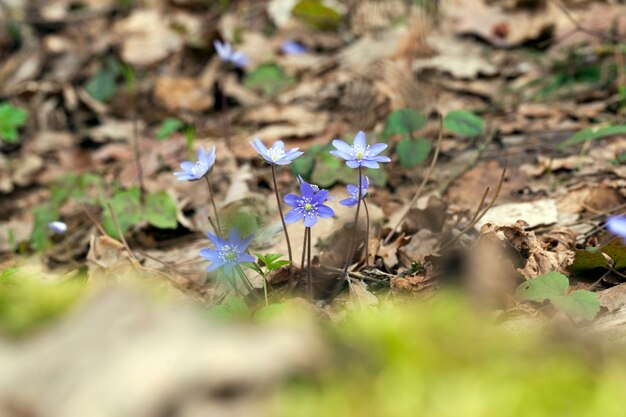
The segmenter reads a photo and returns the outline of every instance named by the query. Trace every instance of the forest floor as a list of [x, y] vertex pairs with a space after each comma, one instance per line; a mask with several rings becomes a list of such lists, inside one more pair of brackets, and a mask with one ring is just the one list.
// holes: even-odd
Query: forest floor
[[[289, 306], [340, 323], [351, 309], [383, 310], [386, 304], [432, 303], [445, 288], [452, 288], [511, 328], [531, 329], [540, 323], [598, 331], [621, 340], [626, 319], [626, 244], [605, 229], [606, 218], [626, 212], [626, 8], [617, 2], [589, 0], [296, 1], [106, 0], [0, 1], [0, 278], [9, 286], [0, 292], [0, 333], [20, 338], [74, 302], [84, 285], [100, 288], [111, 282], [127, 282], [234, 317], [272, 315], [272, 306]], [[160, 322], [139, 334], [111, 327], [110, 348], [121, 338], [137, 337], [124, 358], [138, 357], [161, 340], [169, 340], [148, 362], [155, 367], [170, 352], [205, 358], [202, 348], [219, 355], [232, 348], [244, 362], [199, 361], [193, 372], [217, 368], [215, 382], [257, 371], [256, 388], [326, 358], [317, 330], [273, 330], [246, 336], [224, 329], [224, 345], [216, 346], [215, 337], [195, 335], [197, 318], [187, 311], [155, 312], [129, 294], [114, 292], [100, 298], [48, 339], [33, 341], [17, 361], [7, 346], [8, 380], [28, 377], [30, 359], [54, 349], [63, 358], [73, 331], [90, 341], [117, 311], [133, 319]], [[208, 175], [223, 228], [255, 235], [249, 252], [289, 256], [273, 191], [272, 169], [249, 144], [257, 136], [267, 145], [279, 140], [306, 153], [289, 165], [275, 167], [280, 194], [299, 192], [297, 176], [330, 192], [334, 217], [320, 219], [311, 230], [311, 292], [284, 267], [268, 273], [270, 307], [263, 308], [263, 279], [245, 270], [253, 288], [232, 290], [218, 275], [204, 272], [208, 264], [197, 252], [211, 245], [205, 233], [214, 231], [215, 218], [206, 181], [179, 181], [173, 174], [184, 160], [195, 160], [197, 147], [216, 148], [216, 163]], [[346, 185], [358, 182], [357, 172], [329, 153], [333, 138], [351, 142], [358, 131], [364, 131], [369, 143], [385, 142], [391, 162], [365, 172], [370, 182], [367, 201], [369, 234], [363, 210], [355, 228], [355, 209], [337, 203], [347, 197]], [[194, 415], [194, 395], [157, 404], [151, 400], [171, 394], [174, 383], [189, 383], [185, 369], [177, 369], [166, 385], [154, 380], [134, 393], [133, 416], [190, 416], [216, 412], [214, 401]], [[50, 397], [37, 407], [64, 410], [63, 416], [108, 416], [119, 403], [85, 414], [80, 405]], [[125, 375], [128, 391], [138, 369], [113, 359], [89, 364], [98, 374]], [[242, 69], [223, 63], [214, 50], [214, 39], [230, 43], [250, 60]], [[288, 225], [295, 275], [300, 275], [304, 228], [300, 222]], [[29, 398], [62, 371], [50, 365], [48, 380], [23, 392], [9, 390], [0, 375], [0, 412], [3, 398]], [[259, 393], [251, 389], [235, 407], [219, 415], [257, 415]], [[29, 281], [26, 289], [15, 290], [18, 274], [72, 287], [57, 291]], [[6, 401], [11, 416], [40, 416], [25, 403]], [[80, 392], [80, 401], [99, 401], [100, 386], [91, 385]], [[257, 366], [279, 351], [282, 361], [259, 370]], [[48, 224], [62, 220], [68, 231], [56, 234]], [[222, 408], [231, 391], [211, 393]], [[309, 415], [294, 403], [285, 415]], [[77, 373], [63, 382], [72, 388], [82, 377]], [[369, 415], [341, 409], [332, 415]], [[422, 408], [429, 415], [447, 415], [441, 410]], [[17, 301], [30, 307], [26, 313], [15, 307]], [[469, 399], [457, 413], [468, 415]], [[425, 323], [420, 331], [437, 333]], [[405, 415], [379, 411], [371, 415]], [[343, 386], [345, 396], [358, 395]]]

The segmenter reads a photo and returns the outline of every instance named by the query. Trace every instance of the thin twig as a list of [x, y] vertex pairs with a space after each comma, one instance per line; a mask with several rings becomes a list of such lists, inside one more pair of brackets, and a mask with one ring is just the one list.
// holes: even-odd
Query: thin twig
[[423, 190], [426, 184], [430, 179], [439, 156], [443, 132], [443, 120], [441, 114], [439, 114], [439, 127], [438, 138], [435, 147], [435, 149], [431, 163], [428, 170], [411, 201], [407, 204], [403, 210], [402, 214], [392, 229], [387, 235], [383, 241], [383, 244], [387, 244], [406, 218], [410, 211], [414, 206], [420, 197]]
[[509, 162], [505, 162], [501, 176], [493, 197], [487, 205], [482, 211], [481, 209], [482, 205], [483, 205], [489, 190], [489, 186], [485, 191], [474, 215], [466, 227], [457, 235], [439, 248], [439, 252], [455, 242], [462, 236], [474, 227], [477, 222], [488, 212], [495, 203], [499, 195], [505, 176], [508, 163]]
[[[386, 281], [381, 279], [371, 277], [368, 275], [361, 273], [362, 272], [349, 271], [348, 276], [356, 278], [363, 280], [371, 281], [379, 283], [383, 283]], [[332, 272], [343, 273], [342, 269], [326, 265], [322, 265], [322, 268]]]
[[108, 208], [117, 231], [121, 241], [128, 253], [131, 258], [138, 262], [138, 260], [128, 244], [123, 233], [122, 232], [117, 216], [114, 211], [111, 204], [107, 203]]
[[98, 230], [103, 236], [108, 236], [108, 234], [98, 220], [90, 213], [85, 205], [81, 203], [81, 207], [82, 209], [90, 220]]

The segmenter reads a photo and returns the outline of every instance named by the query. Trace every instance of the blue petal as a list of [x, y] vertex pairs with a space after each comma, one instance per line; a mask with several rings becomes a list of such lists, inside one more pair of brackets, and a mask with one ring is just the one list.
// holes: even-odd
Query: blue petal
[[358, 192], [358, 186], [352, 184], [348, 184], [346, 187], [346, 189], [349, 195], [356, 195]]
[[276, 148], [280, 149], [284, 151], [285, 147], [284, 146], [284, 142], [282, 140], [278, 140], [272, 145], [272, 149], [276, 149]]
[[339, 204], [349, 207], [352, 207], [358, 203], [357, 199], [352, 198], [349, 198], [339, 201]]
[[234, 226], [230, 231], [228, 239], [228, 243], [234, 246], [238, 246], [241, 242], [241, 240], [238, 232], [236, 228]]
[[249, 236], [242, 240], [238, 246], [239, 250], [241, 251], [245, 251], [255, 236], [254, 234], [249, 235]]
[[302, 181], [300, 189], [301, 189], [301, 194], [302, 196], [307, 198], [312, 199], [314, 195], [314, 193], [313, 189], [310, 184], [304, 181]]
[[238, 263], [245, 262], [255, 262], [255, 258], [252, 256], [248, 254], [244, 254], [240, 256], [238, 260]]
[[606, 226], [609, 231], [626, 239], [626, 216], [611, 216], [606, 222]]
[[284, 199], [285, 203], [292, 207], [297, 207], [299, 202], [301, 199], [300, 197], [294, 194], [288, 194], [284, 196]]
[[195, 165], [195, 163], [190, 161], [185, 161], [181, 163], [180, 166], [184, 171], [190, 171]]
[[355, 136], [353, 144], [353, 146], [359, 146], [363, 148], [367, 146], [365, 133], [363, 131], [359, 131]]
[[382, 156], [376, 156], [370, 159], [377, 162], [381, 162], [385, 163], [386, 162], [390, 162], [391, 160], [389, 157], [380, 155]]
[[362, 163], [362, 165], [368, 168], [374, 169], [378, 169], [379, 168], [379, 164], [377, 162], [370, 160], [363, 160]]
[[295, 209], [290, 210], [285, 216], [285, 222], [288, 224], [294, 223], [300, 220], [304, 215], [304, 214], [301, 210]]
[[368, 150], [371, 156], [374, 156], [386, 149], [388, 146], [387, 144], [383, 143], [378, 143], [370, 146]]
[[310, 213], [306, 213], [304, 217], [304, 226], [307, 227], [311, 227], [315, 225], [317, 223], [317, 219], [316, 215]]
[[243, 52], [239, 51], [234, 51], [236, 52], [233, 52], [230, 59], [233, 64], [237, 67], [244, 67], [248, 65], [249, 61], [248, 57]]
[[206, 154], [204, 149], [201, 145], [198, 149], [197, 154], [197, 161], [203, 161], [205, 160], [207, 155]]
[[314, 194], [313, 198], [313, 202], [316, 203], [320, 204], [327, 200], [328, 198], [328, 190], [321, 190]]
[[214, 245], [218, 250], [228, 243], [222, 238], [212, 233], [208, 232], [207, 235], [208, 238]]
[[211, 264], [210, 263], [206, 269], [207, 272], [212, 272], [214, 271], [223, 265], [224, 265], [223, 261], [219, 260], [215, 260], [217, 261], [213, 261]]
[[215, 149], [215, 145], [213, 145], [210, 150], [209, 152], [204, 159], [208, 166], [208, 169], [210, 169], [214, 164], [216, 158]]
[[366, 191], [369, 187], [369, 178], [366, 176], [362, 176], [362, 188], [366, 189]]
[[333, 217], [334, 213], [333, 209], [328, 206], [324, 205], [319, 205], [317, 208], [317, 215], [322, 218], [328, 218]]
[[197, 178], [192, 174], [185, 172], [175, 172], [174, 174], [180, 182], [181, 181], [190, 181], [197, 180]]
[[331, 150], [330, 153], [331, 154], [334, 156], [338, 157], [345, 160], [350, 160], [355, 158], [353, 156], [339, 150]]
[[203, 248], [205, 249], [201, 249], [198, 253], [201, 257], [213, 262], [217, 260], [219, 257], [219, 255], [217, 251], [209, 248]]
[[228, 50], [227, 45], [229, 44], [224, 44], [218, 40], [213, 40], [213, 44], [218, 55], [221, 59], [225, 59], [228, 55]]
[[347, 154], [351, 154], [352, 150], [352, 148], [349, 144], [342, 140], [336, 139], [332, 141], [332, 145], [338, 150]]
[[362, 163], [355, 160], [347, 160], [345, 164], [351, 168], [357, 168], [362, 165]]

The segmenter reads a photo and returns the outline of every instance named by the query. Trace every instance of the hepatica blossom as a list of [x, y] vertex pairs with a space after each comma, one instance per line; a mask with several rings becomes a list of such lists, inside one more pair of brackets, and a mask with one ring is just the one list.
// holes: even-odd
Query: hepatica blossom
[[52, 231], [57, 234], [63, 234], [67, 231], [67, 227], [66, 223], [59, 221], [55, 221], [48, 223], [48, 228]]
[[375, 169], [379, 168], [379, 162], [382, 163], [390, 162], [390, 158], [386, 156], [379, 156], [378, 154], [387, 148], [388, 144], [380, 143], [371, 145], [367, 145], [364, 131], [359, 131], [355, 136], [352, 146], [342, 140], [336, 139], [332, 141], [332, 145], [337, 149], [330, 151], [331, 154], [345, 160], [347, 165], [351, 168], [357, 168], [361, 166]]
[[284, 54], [291, 55], [300, 55], [306, 53], [307, 50], [306, 47], [299, 43], [294, 41], [284, 41], [281, 46], [281, 50]]
[[[358, 185], [348, 184], [346, 188], [349, 195], [349, 198], [339, 201], [338, 203], [348, 207], [352, 207], [358, 203], [359, 198], [359, 194]], [[364, 198], [368, 191], [369, 181], [366, 176], [361, 176], [361, 199]]]
[[287, 194], [284, 198], [285, 203], [293, 208], [285, 215], [285, 223], [294, 223], [304, 218], [304, 227], [311, 227], [315, 225], [318, 217], [323, 218], [329, 218], [334, 215], [334, 211], [324, 203], [328, 198], [328, 191], [324, 190], [314, 191], [313, 187], [309, 183], [302, 181], [300, 189], [301, 191], [301, 196], [294, 194]]
[[254, 236], [255, 235], [251, 235], [242, 240], [237, 230], [232, 228], [228, 240], [226, 240], [212, 233], [207, 233], [208, 238], [214, 245], [216, 249], [206, 248], [199, 250], [199, 255], [211, 262], [205, 271], [211, 272], [223, 266], [226, 275], [231, 275], [233, 268], [243, 262], [254, 262], [254, 257], [246, 253], [247, 248]]
[[203, 178], [208, 172], [214, 164], [215, 160], [215, 147], [214, 144], [207, 154], [202, 146], [198, 149], [197, 159], [195, 162], [185, 161], [180, 164], [182, 171], [176, 172], [173, 174], [181, 181], [194, 181]]
[[269, 150], [258, 137], [253, 140], [250, 143], [252, 146], [268, 163], [278, 165], [288, 165], [295, 159], [305, 153], [300, 151], [298, 147], [285, 152], [285, 149], [283, 141], [276, 141]]
[[607, 219], [606, 224], [607, 229], [611, 232], [621, 237], [626, 240], [626, 216], [612, 216]]
[[218, 40], [214, 40], [213, 44], [218, 55], [222, 61], [226, 62], [230, 62], [236, 67], [244, 67], [248, 65], [249, 61], [248, 56], [242, 52], [233, 50], [232, 46], [227, 42], [222, 43]]

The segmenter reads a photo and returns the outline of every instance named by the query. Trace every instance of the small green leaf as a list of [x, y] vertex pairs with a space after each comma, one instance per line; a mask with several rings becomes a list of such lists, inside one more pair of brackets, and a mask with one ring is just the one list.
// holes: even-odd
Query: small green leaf
[[287, 260], [278, 260], [268, 265], [268, 270], [272, 271], [273, 270], [278, 269], [282, 267], [290, 264], [291, 263]]
[[593, 292], [585, 290], [577, 290], [566, 296], [556, 296], [551, 298], [551, 301], [556, 308], [570, 315], [582, 318], [586, 320], [592, 320], [596, 316], [600, 309], [601, 305], [597, 294]]
[[18, 128], [24, 125], [28, 117], [28, 112], [21, 108], [12, 106], [9, 102], [0, 103], [0, 138], [12, 143], [18, 142]]
[[260, 276], [264, 276], [264, 274], [262, 270], [258, 264], [253, 262], [243, 262], [240, 264], [247, 268], [254, 271], [260, 275]]
[[120, 228], [123, 234], [132, 225], [138, 224], [142, 219], [142, 215], [140, 201], [140, 192], [137, 187], [133, 187], [127, 190], [119, 190], [115, 192], [111, 199], [103, 201], [101, 205], [103, 210], [102, 219], [102, 224], [106, 232], [111, 236], [118, 239], [121, 238], [118, 233], [107, 203], [109, 203], [114, 211], [119, 223]]
[[569, 286], [569, 279], [564, 275], [557, 272], [548, 272], [536, 278], [527, 281], [518, 286], [515, 293], [520, 299], [532, 301], [542, 302], [553, 297], [561, 296]]
[[473, 113], [461, 110], [454, 110], [447, 113], [443, 121], [443, 127], [447, 130], [465, 137], [474, 137], [482, 135], [484, 130], [484, 124], [483, 119]]
[[301, 20], [306, 24], [316, 29], [323, 30], [336, 30], [342, 19], [341, 15], [335, 10], [323, 4], [322, 0], [301, 0], [292, 10], [292, 14]]
[[148, 194], [145, 203], [145, 219], [152, 225], [161, 229], [175, 229], [178, 224], [177, 219], [176, 206], [174, 201], [166, 191]]
[[385, 140], [395, 134], [407, 136], [412, 134], [412, 133], [421, 129], [426, 125], [426, 117], [421, 113], [409, 108], [404, 108], [392, 112], [387, 118], [382, 136]]
[[559, 144], [558, 147], [560, 149], [583, 142], [607, 137], [626, 134], [626, 125], [615, 125], [617, 126], [594, 127], [583, 129]]
[[399, 142], [396, 147], [396, 154], [401, 165], [405, 168], [412, 169], [427, 159], [432, 147], [430, 141], [424, 138], [418, 138], [416, 139], [404, 139]]
[[249, 308], [243, 299], [231, 296], [227, 298], [223, 304], [210, 308], [209, 313], [211, 317], [224, 320], [236, 320], [247, 319], [249, 315]]
[[95, 99], [102, 102], [107, 102], [117, 93], [117, 78], [121, 73], [121, 65], [113, 58], [108, 58], [99, 69], [85, 84], [85, 90]]
[[258, 90], [265, 96], [273, 96], [281, 90], [289, 85], [294, 83], [296, 77], [287, 76], [280, 67], [275, 64], [269, 63], [271, 64], [263, 64], [259, 66], [253, 71], [244, 77], [243, 84], [248, 88]]
[[606, 253], [614, 262], [613, 268], [617, 270], [626, 269], [626, 246], [621, 238], [615, 238], [602, 247], [602, 252]]
[[601, 250], [586, 250], [574, 249], [574, 262], [566, 268], [572, 274], [576, 276], [582, 276], [590, 272], [599, 268], [605, 269], [609, 268], [609, 262], [601, 252]]
[[177, 132], [183, 129], [185, 125], [183, 122], [178, 119], [174, 118], [166, 118], [161, 124], [156, 132], [156, 138], [159, 140], [164, 140], [168, 138]]

